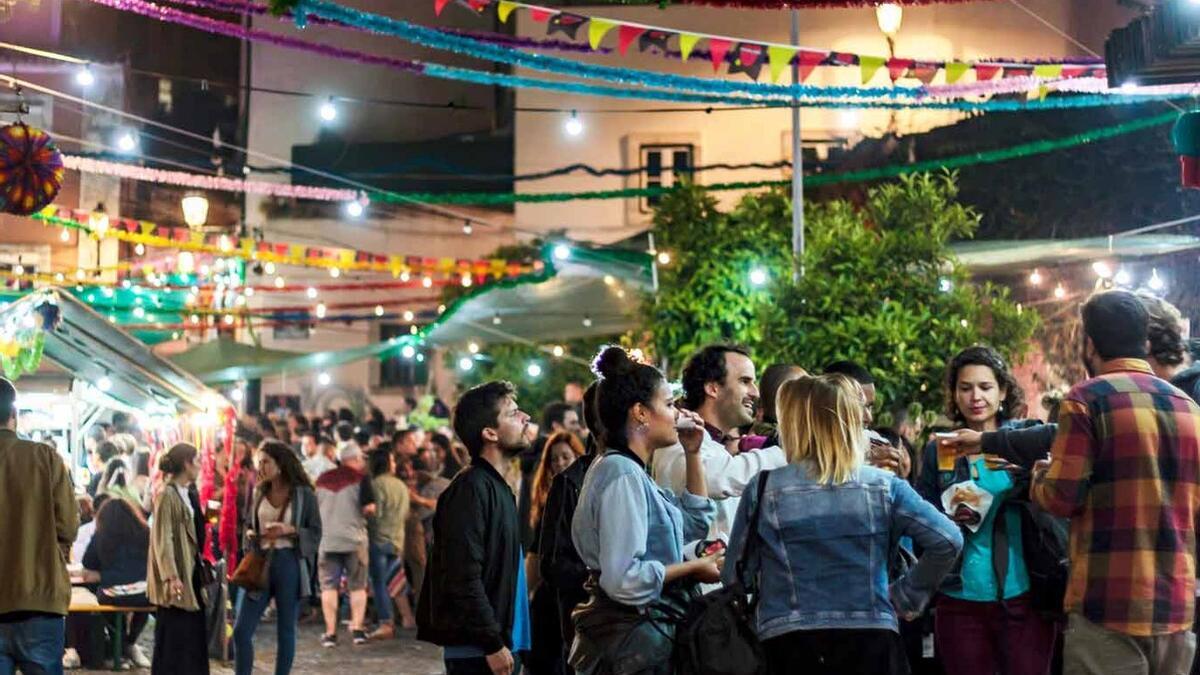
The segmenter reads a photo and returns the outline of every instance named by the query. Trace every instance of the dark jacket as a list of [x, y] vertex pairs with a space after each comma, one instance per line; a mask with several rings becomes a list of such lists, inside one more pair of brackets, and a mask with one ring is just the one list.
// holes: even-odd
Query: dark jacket
[[588, 577], [587, 568], [575, 548], [571, 533], [572, 522], [586, 472], [596, 458], [594, 451], [580, 458], [557, 476], [553, 480], [542, 516], [539, 544], [539, 570], [543, 580], [556, 590], [558, 599], [559, 617], [564, 642], [569, 646], [574, 636], [574, 627], [571, 617], [572, 610], [589, 597], [583, 586]]
[[[297, 532], [294, 542], [298, 554], [300, 573], [300, 597], [309, 597], [311, 593], [311, 579], [316, 569], [319, 545], [322, 537], [322, 524], [317, 496], [313, 488], [306, 486], [299, 486], [294, 489], [287, 508], [291, 510], [291, 524]], [[254, 501], [254, 507], [247, 518], [250, 528], [255, 532], [262, 532], [262, 527], [258, 517], [258, 507], [262, 498], [260, 494]], [[250, 550], [252, 543], [248, 540], [243, 542], [244, 550]]]
[[119, 536], [98, 528], [88, 546], [81, 562], [84, 568], [98, 572], [100, 577], [99, 586], [104, 588], [146, 581], [149, 544], [149, 530], [147, 529], [144, 541], [128, 542], [123, 547], [113, 538]]
[[429, 551], [428, 564], [417, 607], [418, 639], [443, 646], [476, 646], [489, 655], [512, 645], [515, 593], [521, 559], [521, 544], [516, 502], [511, 489], [494, 467], [484, 459], [475, 458], [469, 467], [458, 474], [440, 497], [433, 520], [433, 543]]

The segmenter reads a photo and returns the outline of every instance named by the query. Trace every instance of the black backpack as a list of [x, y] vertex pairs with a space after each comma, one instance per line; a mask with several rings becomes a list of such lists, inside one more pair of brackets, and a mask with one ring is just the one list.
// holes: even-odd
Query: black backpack
[[[1050, 621], [1064, 618], [1064, 600], [1069, 574], [1069, 522], [1046, 511], [1030, 501], [1021, 500], [1008, 503], [1005, 508], [1017, 509], [1020, 517], [1023, 558], [1030, 582], [1029, 596], [1032, 608]], [[993, 540], [993, 566], [996, 574], [998, 599], [1002, 598], [1007, 574], [1008, 534], [1004, 514], [1000, 513], [996, 519]]]
[[765, 656], [753, 625], [753, 613], [758, 598], [754, 583], [745, 579], [745, 564], [751, 552], [758, 544], [758, 521], [769, 472], [763, 470], [758, 486], [754, 510], [749, 519], [749, 529], [745, 545], [736, 564], [737, 578], [735, 583], [693, 600], [676, 626], [675, 645], [676, 670], [681, 675], [764, 675], [767, 671]]

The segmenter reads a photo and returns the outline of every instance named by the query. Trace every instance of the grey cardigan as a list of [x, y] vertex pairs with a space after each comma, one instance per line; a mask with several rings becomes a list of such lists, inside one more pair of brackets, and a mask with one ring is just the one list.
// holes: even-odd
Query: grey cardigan
[[[316, 567], [317, 554], [322, 534], [322, 524], [316, 494], [312, 487], [300, 486], [294, 489], [291, 501], [292, 523], [297, 532], [297, 550], [299, 554], [300, 580], [301, 597], [309, 597], [311, 585], [310, 581]], [[260, 529], [257, 505], [259, 501], [256, 497], [252, 514], [250, 514], [251, 529], [256, 532]], [[247, 551], [252, 546], [252, 542], [248, 541], [244, 545]]]

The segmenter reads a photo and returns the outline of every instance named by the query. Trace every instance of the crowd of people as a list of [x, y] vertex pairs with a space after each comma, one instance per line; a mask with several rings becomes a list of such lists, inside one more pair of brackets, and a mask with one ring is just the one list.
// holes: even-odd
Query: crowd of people
[[0, 379], [0, 557], [0, 672], [42, 672], [104, 660], [93, 638], [113, 629], [110, 618], [68, 614], [71, 559], [102, 605], [154, 609], [153, 654], [138, 649], [148, 614], [136, 611], [125, 637], [124, 657], [157, 673], [207, 673], [213, 655], [214, 558], [232, 580], [232, 656], [237, 674], [253, 672], [255, 635], [265, 616], [273, 616], [277, 640], [274, 673], [291, 673], [301, 618], [323, 624], [322, 648], [387, 640], [407, 629], [440, 646], [450, 675], [533, 675], [669, 673], [677, 669], [675, 629], [702, 596], [722, 588], [755, 589], [746, 628], [759, 640], [763, 671], [829, 673], [1193, 673], [1197, 608], [1195, 520], [1200, 508], [1200, 366], [1189, 365], [1187, 322], [1162, 299], [1112, 290], [1093, 296], [1082, 308], [1082, 353], [1089, 377], [1069, 390], [1049, 423], [1029, 418], [1021, 385], [1002, 356], [988, 346], [967, 346], [946, 359], [944, 429], [924, 429], [899, 406], [889, 408], [890, 427], [877, 428], [874, 374], [887, 374], [881, 363], [772, 364], [759, 373], [750, 352], [731, 344], [707, 345], [686, 362], [678, 395], [662, 372], [614, 346], [602, 350], [579, 404], [551, 403], [536, 421], [519, 406], [519, 392], [508, 382], [489, 382], [464, 392], [454, 406], [451, 428], [428, 432], [372, 411], [359, 420], [349, 411], [242, 419], [228, 456], [215, 463], [212, 502], [199, 501], [200, 451], [186, 443], [151, 453], [128, 418], [118, 415], [87, 442], [94, 478], [79, 497], [57, 452], [14, 434], [16, 389]]

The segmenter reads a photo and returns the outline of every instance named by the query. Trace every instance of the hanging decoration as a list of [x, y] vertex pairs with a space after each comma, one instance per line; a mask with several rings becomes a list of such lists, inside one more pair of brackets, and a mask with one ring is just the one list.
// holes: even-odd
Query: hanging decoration
[[88, 173], [161, 184], [201, 189], [319, 201], [349, 202], [357, 199], [360, 195], [354, 190], [249, 180], [179, 171], [157, 169], [72, 155], [63, 155], [63, 163], [66, 168]]
[[14, 380], [25, 374], [37, 371], [42, 358], [46, 331], [53, 330], [58, 325], [60, 317], [58, 305], [50, 302], [44, 302], [35, 306], [31, 303], [24, 304], [21, 311], [15, 310], [5, 313], [3, 323], [0, 327], [0, 366], [6, 378]]
[[[768, 10], [787, 9], [874, 7], [879, 4], [877, 0], [641, 0], [622, 0], [621, 4], [656, 4], [660, 6], [673, 4], [692, 5], [706, 5], [710, 6]], [[973, 0], [895, 0], [896, 4], [908, 6], [917, 6], [937, 4], [957, 4]], [[294, 3], [298, 0], [271, 0], [275, 2]]]
[[[814, 187], [823, 185], [880, 180], [907, 174], [958, 168], [982, 164], [994, 163], [1051, 152], [1136, 132], [1165, 124], [1176, 119], [1176, 112], [1095, 129], [1061, 138], [1031, 142], [996, 150], [977, 152], [945, 158], [838, 173], [823, 173], [805, 177], [805, 185]], [[400, 197], [434, 203], [496, 205], [516, 203], [542, 203], [587, 200], [624, 199], [659, 196], [669, 193], [675, 188], [632, 188], [615, 190], [549, 193], [428, 193], [380, 196], [381, 202]], [[747, 181], [703, 185], [697, 186], [706, 191], [737, 191], [788, 186], [791, 181]]]
[[50, 204], [61, 189], [64, 177], [63, 160], [62, 155], [46, 132], [19, 121], [0, 128], [0, 210], [17, 215], [28, 215]]
[[[543, 79], [459, 68], [387, 57], [334, 47], [187, 13], [141, 0], [89, 0], [95, 3], [222, 35], [262, 42], [367, 64], [379, 65], [438, 78], [495, 86], [532, 88], [563, 93], [631, 99], [719, 105], [744, 105], [748, 103], [782, 107], [793, 105], [798, 101], [787, 97], [747, 99], [742, 97], [684, 93], [651, 89], [629, 89], [584, 83]], [[855, 87], [842, 87], [842, 96], [830, 92], [829, 88], [813, 87], [812, 94], [821, 98], [802, 97], [799, 102], [801, 106], [819, 108], [921, 108], [990, 111], [1073, 108], [1135, 103], [1170, 98], [1165, 96], [1103, 96], [1027, 101], [974, 101], [948, 102], [913, 100], [884, 101], [864, 99], [865, 90]], [[635, 76], [641, 72], [618, 68]], [[895, 96], [895, 89], [887, 88], [889, 96]]]
[[249, 238], [236, 239], [223, 235], [210, 235], [184, 227], [161, 226], [151, 222], [125, 218], [109, 219], [105, 214], [85, 211], [71, 211], [50, 206], [31, 217], [47, 225], [79, 230], [98, 238], [111, 238], [148, 247], [177, 249], [245, 260], [349, 272], [353, 271], [390, 273], [394, 276], [435, 274], [444, 276], [468, 274], [483, 277], [500, 278], [527, 273], [532, 266], [528, 262], [493, 259], [479, 260], [444, 258], [439, 259], [396, 255], [383, 255], [350, 249], [318, 247], [305, 244], [264, 242]]
[[[945, 69], [948, 82], [953, 83], [970, 70], [975, 70], [978, 80], [989, 79], [1006, 67], [1025, 67], [1026, 63], [1003, 61], [952, 62], [935, 59], [891, 59], [887, 57], [763, 42], [751, 42], [732, 37], [694, 32], [685, 33], [668, 28], [599, 17], [591, 17], [565, 13], [553, 8], [508, 0], [478, 0], [472, 6], [477, 12], [479, 7], [496, 6], [499, 19], [505, 23], [514, 10], [521, 9], [550, 15], [547, 35], [554, 35], [556, 16], [565, 16], [577, 33], [583, 22], [592, 22], [588, 35], [591, 49], [598, 49], [611, 28], [655, 34], [654, 46], [667, 53], [670, 38], [680, 36], [680, 55], [685, 62], [698, 41], [708, 41], [715, 70], [725, 63], [729, 45], [752, 46], [756, 52], [767, 53], [772, 47], [793, 50], [790, 58], [799, 62], [817, 60], [819, 65], [862, 67], [864, 83], [886, 63], [894, 83], [901, 76], [896, 74], [905, 63], [908, 68], [928, 68], [935, 72]], [[1046, 79], [1082, 76], [1104, 77], [1106, 73], [1103, 61], [1066, 61], [1038, 65], [1043, 70], [1034, 74]], [[761, 68], [746, 67], [744, 58], [735, 49], [729, 56], [728, 74], [745, 73], [754, 80], [758, 79]], [[629, 43], [619, 44], [619, 52], [624, 55]], [[778, 81], [778, 73], [772, 72], [772, 81]], [[329, 20], [322, 11], [315, 14]], [[310, 3], [306, 2], [304, 8], [311, 11]], [[352, 27], [355, 23], [339, 21]], [[641, 45], [640, 50], [645, 51], [648, 45]]]

